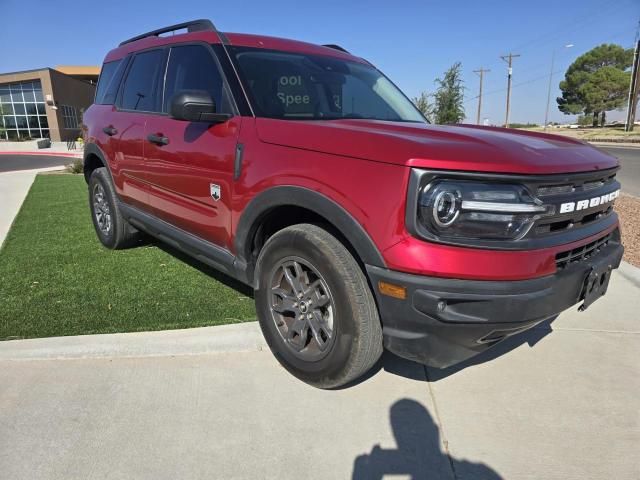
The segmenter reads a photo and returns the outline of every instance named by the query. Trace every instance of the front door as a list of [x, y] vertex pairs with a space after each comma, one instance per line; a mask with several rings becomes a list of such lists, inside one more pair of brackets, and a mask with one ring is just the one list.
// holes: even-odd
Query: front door
[[162, 109], [165, 115], [147, 117], [145, 132], [145, 173], [149, 188], [150, 203], [156, 216], [175, 226], [230, 250], [231, 203], [234, 163], [237, 140], [241, 124], [241, 117], [236, 115], [226, 122], [214, 125], [202, 122], [190, 122], [174, 120], [168, 115], [170, 101], [174, 94], [183, 90], [204, 90], [210, 93], [216, 104], [218, 112], [236, 113], [212, 50], [208, 46], [191, 44], [172, 47], [169, 52]]

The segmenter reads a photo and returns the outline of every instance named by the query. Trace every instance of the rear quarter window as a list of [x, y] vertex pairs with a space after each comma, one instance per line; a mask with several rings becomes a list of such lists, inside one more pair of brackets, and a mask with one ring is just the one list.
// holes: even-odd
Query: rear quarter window
[[116, 99], [118, 88], [127, 63], [127, 59], [122, 59], [103, 64], [96, 91], [95, 102], [97, 104], [114, 104]]

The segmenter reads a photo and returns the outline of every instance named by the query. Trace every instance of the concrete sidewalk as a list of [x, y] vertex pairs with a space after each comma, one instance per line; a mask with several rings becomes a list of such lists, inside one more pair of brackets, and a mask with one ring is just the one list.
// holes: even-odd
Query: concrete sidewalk
[[76, 143], [76, 150], [69, 150], [67, 142], [51, 142], [51, 146], [47, 148], [38, 148], [36, 139], [32, 141], [12, 142], [4, 141], [0, 142], [0, 154], [27, 154], [58, 155], [81, 156], [83, 149], [83, 145], [79, 143]]
[[26, 197], [37, 173], [45, 171], [51, 171], [63, 169], [65, 167], [53, 167], [49, 168], [21, 171], [8, 172], [0, 173], [0, 247], [1, 247], [9, 231], [14, 219]]
[[[159, 357], [0, 360], [0, 470], [2, 478], [78, 479], [271, 478], [347, 479], [392, 478], [463, 479], [640, 479], [640, 362], [638, 356], [640, 349], [640, 288], [632, 281], [616, 272], [606, 297], [581, 314], [574, 310], [562, 314], [551, 328], [542, 327], [507, 341], [463, 368], [436, 371], [386, 354], [377, 372], [357, 385], [338, 391], [321, 391], [304, 385], [285, 372], [267, 351]], [[155, 343], [143, 334], [137, 337], [141, 344]], [[0, 343], [1, 350], [14, 342]]]

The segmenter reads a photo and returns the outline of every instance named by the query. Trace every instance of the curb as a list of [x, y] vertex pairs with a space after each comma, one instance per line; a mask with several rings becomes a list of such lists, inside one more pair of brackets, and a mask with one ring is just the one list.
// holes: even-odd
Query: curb
[[615, 144], [633, 144], [637, 145], [640, 144], [640, 139], [636, 138], [600, 138], [594, 137], [596, 138], [584, 139], [587, 141], [592, 143]]
[[628, 280], [632, 282], [636, 287], [640, 287], [640, 268], [636, 267], [632, 265], [627, 262], [622, 261], [618, 270], [620, 274]]
[[[79, 359], [128, 358], [153, 357], [188, 356], [208, 354], [261, 351], [268, 348], [257, 321], [244, 323], [186, 329], [144, 332], [86, 335], [2, 341], [0, 345], [0, 361]], [[640, 288], [640, 269], [626, 262], [622, 262], [618, 270], [620, 274], [636, 286]]]
[[18, 151], [0, 151], [0, 157], [3, 155], [13, 155], [36, 156], [47, 156], [77, 158], [82, 158], [83, 154], [80, 152], [76, 153], [60, 152], [46, 152]]
[[630, 149], [635, 150], [640, 149], [640, 143], [632, 143], [610, 142], [595, 142], [589, 141], [587, 142], [595, 146], [604, 147], [615, 149]]
[[37, 167], [32, 169], [20, 170], [15, 170], [4, 172], [0, 172], [0, 176], [3, 175], [17, 174], [30, 173], [37, 174], [43, 172], [61, 171], [67, 168], [63, 165], [60, 166], [46, 167], [41, 168]]
[[4, 341], [0, 342], [0, 361], [48, 360], [67, 359], [82, 359], [183, 356], [223, 353], [259, 351], [266, 349], [267, 345], [257, 321], [245, 323], [187, 329], [145, 332], [87, 335]]

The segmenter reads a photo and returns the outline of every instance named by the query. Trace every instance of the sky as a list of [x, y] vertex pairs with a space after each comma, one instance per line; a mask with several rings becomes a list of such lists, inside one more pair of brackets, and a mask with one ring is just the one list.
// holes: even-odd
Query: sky
[[[209, 0], [110, 0], [106, 2], [67, 0], [0, 0], [0, 43], [3, 47], [0, 57], [0, 73], [61, 65], [99, 65], [107, 52], [121, 41], [146, 31], [196, 18], [209, 18], [222, 31], [264, 34], [317, 43], [335, 43], [375, 64], [410, 97], [435, 90], [434, 80], [455, 62], [462, 62], [467, 122], [475, 122], [479, 79], [473, 71], [482, 67], [492, 70], [485, 75], [482, 117], [492, 124], [504, 123], [508, 66], [499, 57], [511, 53], [522, 55], [514, 60], [511, 122], [543, 123], [552, 56], [556, 51], [550, 121], [568, 122], [574, 119], [558, 111], [554, 99], [560, 95], [558, 84], [567, 68], [575, 58], [601, 43], [615, 43], [631, 49], [640, 23], [640, 0], [482, 1], [324, 0], [320, 2], [264, 0], [213, 1]], [[624, 112], [613, 112], [609, 119], [624, 119]]]

